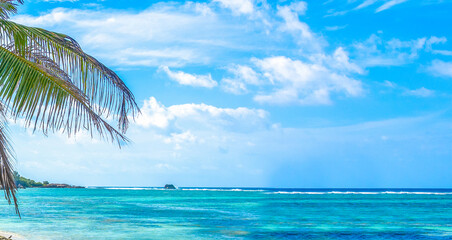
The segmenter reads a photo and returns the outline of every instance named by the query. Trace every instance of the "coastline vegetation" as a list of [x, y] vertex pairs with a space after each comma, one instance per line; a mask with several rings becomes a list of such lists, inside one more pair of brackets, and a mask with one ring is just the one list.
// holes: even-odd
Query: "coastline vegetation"
[[70, 184], [65, 184], [49, 183], [49, 181], [37, 182], [34, 180], [26, 178], [22, 176], [16, 171], [14, 171], [14, 175], [15, 183], [18, 188], [84, 188], [84, 187], [69, 185]]
[[17, 185], [20, 189], [22, 187], [26, 188], [37, 187], [41, 187], [49, 184], [49, 182], [47, 181], [41, 182], [37, 182], [33, 180], [29, 179], [19, 175], [17, 171], [14, 171], [14, 176], [16, 187]]

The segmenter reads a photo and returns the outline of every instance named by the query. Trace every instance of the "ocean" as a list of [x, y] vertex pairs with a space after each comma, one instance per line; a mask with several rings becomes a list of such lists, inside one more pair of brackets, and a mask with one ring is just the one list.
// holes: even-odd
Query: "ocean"
[[5, 231], [21, 235], [26, 239], [38, 240], [43, 239], [134, 239], [299, 239], [452, 239], [452, 190], [438, 189], [262, 189], [188, 188], [176, 190], [164, 190], [160, 188], [89, 188], [85, 189], [31, 189], [19, 190], [20, 207], [22, 219], [15, 215], [13, 207], [6, 204], [5, 200], [0, 200], [0, 231]]

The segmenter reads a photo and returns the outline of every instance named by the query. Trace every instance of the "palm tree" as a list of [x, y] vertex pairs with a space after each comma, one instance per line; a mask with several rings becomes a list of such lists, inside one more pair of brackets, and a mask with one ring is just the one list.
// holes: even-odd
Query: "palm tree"
[[[134, 116], [139, 111], [133, 95], [123, 82], [114, 72], [92, 57], [84, 52], [75, 40], [66, 35], [15, 23], [9, 20], [10, 14], [16, 13], [18, 5], [23, 4], [23, 0], [0, 0], [0, 185], [3, 189], [8, 203], [14, 202], [17, 214], [19, 214], [12, 163], [14, 156], [7, 132], [7, 119], [21, 119], [25, 126], [45, 133], [63, 131], [70, 136], [82, 130], [90, 132], [92, 137], [95, 131], [103, 138], [121, 145], [129, 141], [124, 135], [128, 127], [128, 116]], [[117, 123], [117, 129], [109, 124], [113, 121]]]

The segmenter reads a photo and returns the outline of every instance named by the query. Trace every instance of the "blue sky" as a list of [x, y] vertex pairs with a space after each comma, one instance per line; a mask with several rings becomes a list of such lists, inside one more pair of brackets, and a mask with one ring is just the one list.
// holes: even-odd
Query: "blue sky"
[[23, 175], [36, 179], [84, 185], [155, 186], [171, 183], [182, 186], [313, 187], [452, 187], [452, 111], [451, 107], [452, 81], [452, 0], [343, 0], [305, 1], [218, 0], [197, 2], [185, 1], [172, 2], [108, 0], [36, 1], [28, 0], [13, 19], [17, 22], [68, 34], [78, 40], [83, 48], [116, 71], [135, 94], [142, 113], [132, 125], [128, 135], [134, 142], [120, 150], [113, 145], [81, 133], [73, 140], [58, 132], [45, 137], [13, 123], [12, 130], [18, 160], [16, 166]]

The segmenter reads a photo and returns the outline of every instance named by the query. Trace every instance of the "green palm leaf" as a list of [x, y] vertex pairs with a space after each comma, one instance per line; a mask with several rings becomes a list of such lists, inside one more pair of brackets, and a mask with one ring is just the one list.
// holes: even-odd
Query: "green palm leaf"
[[7, 121], [4, 110], [5, 110], [1, 104], [0, 107], [0, 186], [4, 189], [5, 197], [10, 205], [13, 201], [15, 205], [16, 212], [20, 217], [20, 214], [18, 206], [17, 199], [15, 195], [16, 191], [16, 187], [13, 172], [13, 168], [11, 164], [14, 157], [13, 150], [12, 152], [12, 147], [9, 141], [7, 128], [6, 123]]
[[[14, 178], [11, 162], [14, 158], [6, 133], [6, 115], [16, 119], [25, 119], [25, 126], [42, 130], [45, 135], [51, 131], [64, 131], [70, 136], [82, 130], [87, 130], [93, 135], [95, 131], [103, 138], [116, 142], [120, 145], [129, 141], [124, 135], [128, 126], [128, 115], [134, 117], [139, 111], [133, 95], [120, 78], [111, 70], [91, 56], [83, 52], [77, 42], [68, 36], [38, 28], [29, 27], [7, 20], [10, 14], [16, 13], [18, 4], [23, 0], [0, 0], [0, 172], [0, 187], [5, 191], [5, 196], [9, 203], [13, 202], [19, 215]], [[117, 122], [118, 131], [103, 119], [108, 118]]]
[[6, 106], [10, 109], [10, 113], [14, 118], [22, 117], [26, 120], [26, 125], [41, 129], [46, 133], [50, 130], [62, 130], [70, 134], [80, 131], [82, 129], [93, 130], [97, 130], [102, 137], [106, 137], [116, 141], [120, 144], [127, 140], [121, 133], [116, 130], [100, 117], [97, 113], [93, 111], [88, 98], [70, 81], [52, 75], [45, 71], [42, 66], [28, 60], [11, 52], [4, 48], [0, 47], [0, 98], [4, 101]]
[[120, 78], [111, 70], [91, 56], [83, 52], [75, 40], [66, 35], [48, 31], [43, 29], [24, 26], [7, 20], [0, 20], [0, 44], [15, 52], [19, 55], [28, 58], [37, 52], [51, 60], [63, 70], [71, 78], [73, 82], [88, 98], [92, 100], [93, 106], [96, 112], [107, 117], [111, 115], [120, 121], [118, 127], [124, 133], [128, 125], [127, 112], [134, 116], [138, 109], [133, 96]]
[[17, 13], [17, 6], [18, 4], [22, 4], [24, 2], [21, 0], [18, 1], [14, 0], [0, 0], [0, 17], [1, 19], [5, 19], [9, 18], [9, 15], [12, 14]]

